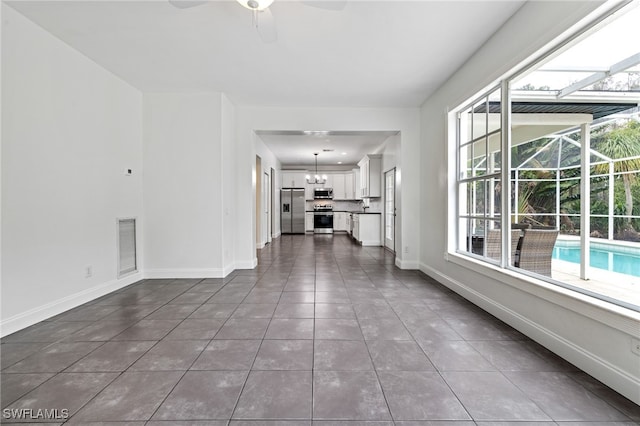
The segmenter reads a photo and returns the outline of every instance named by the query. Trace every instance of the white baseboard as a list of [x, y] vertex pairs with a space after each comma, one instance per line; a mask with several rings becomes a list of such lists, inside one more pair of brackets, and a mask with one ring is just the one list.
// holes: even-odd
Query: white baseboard
[[144, 271], [144, 278], [153, 279], [174, 278], [178, 279], [187, 278], [223, 278], [231, 271], [227, 272], [228, 268], [198, 268], [194, 269], [148, 269]]
[[109, 281], [95, 286], [77, 293], [61, 298], [6, 319], [0, 322], [0, 338], [10, 334], [30, 326], [100, 297], [143, 279], [143, 275], [140, 271], [120, 279]]
[[419, 269], [419, 263], [420, 262], [411, 260], [413, 261], [404, 260], [396, 256], [395, 263], [396, 266], [401, 269], [408, 270], [414, 270]]
[[364, 240], [360, 243], [363, 247], [374, 246], [382, 246], [381, 242], [378, 240]]
[[251, 261], [238, 262], [234, 263], [235, 269], [251, 269], [255, 268], [258, 264], [257, 257], [256, 257], [251, 260]]
[[273, 239], [277, 238], [281, 236], [281, 232], [276, 232], [278, 233], [274, 233], [272, 236]]
[[[494, 300], [489, 297], [425, 264], [420, 262], [420, 270], [444, 285], [521, 332], [584, 371], [631, 400], [640, 405], [640, 395], [638, 391], [640, 387], [640, 380], [608, 361], [528, 318]], [[546, 301], [541, 299], [541, 303], [551, 303]]]

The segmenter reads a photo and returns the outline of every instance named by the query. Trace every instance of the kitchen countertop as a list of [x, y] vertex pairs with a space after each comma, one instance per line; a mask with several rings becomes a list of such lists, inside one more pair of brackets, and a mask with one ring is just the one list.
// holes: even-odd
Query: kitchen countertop
[[[357, 211], [337, 210], [331, 210], [329, 211], [318, 211], [320, 212], [343, 212], [347, 213], [356, 214], [382, 214], [382, 212], [369, 212]], [[318, 212], [315, 210], [306, 210], [307, 213]]]

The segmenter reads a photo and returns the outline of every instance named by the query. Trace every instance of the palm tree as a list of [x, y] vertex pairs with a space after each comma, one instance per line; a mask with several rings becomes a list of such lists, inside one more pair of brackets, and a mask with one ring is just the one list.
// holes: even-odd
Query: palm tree
[[[597, 143], [595, 149], [599, 152], [612, 159], [636, 157], [614, 163], [614, 173], [621, 173], [622, 180], [624, 185], [625, 197], [626, 215], [631, 216], [633, 212], [633, 206], [632, 185], [635, 179], [635, 175], [640, 169], [640, 122], [632, 120], [623, 125], [603, 134]], [[607, 174], [610, 167], [608, 163], [595, 165], [595, 173]], [[627, 217], [627, 224], [631, 225], [631, 217]]]

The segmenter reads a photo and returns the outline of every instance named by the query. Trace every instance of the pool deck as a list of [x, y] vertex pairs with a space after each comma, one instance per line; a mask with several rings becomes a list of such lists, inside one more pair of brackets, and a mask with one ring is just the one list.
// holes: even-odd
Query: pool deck
[[552, 261], [552, 278], [576, 287], [580, 288], [640, 307], [640, 277], [628, 275], [591, 267], [588, 271], [589, 280], [583, 280], [579, 278], [580, 274], [580, 264], [554, 259]]

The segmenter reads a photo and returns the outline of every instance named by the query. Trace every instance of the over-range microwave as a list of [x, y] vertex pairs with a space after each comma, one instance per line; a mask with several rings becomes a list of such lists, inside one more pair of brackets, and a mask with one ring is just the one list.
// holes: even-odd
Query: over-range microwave
[[314, 199], [333, 199], [333, 189], [331, 188], [314, 188]]

